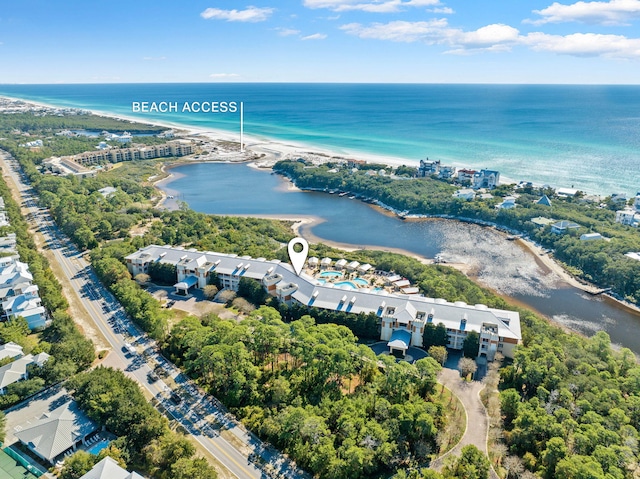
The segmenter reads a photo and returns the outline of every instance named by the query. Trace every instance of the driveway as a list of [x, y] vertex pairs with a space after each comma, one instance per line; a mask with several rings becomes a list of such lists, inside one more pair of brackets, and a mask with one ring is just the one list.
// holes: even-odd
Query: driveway
[[[489, 423], [488, 417], [479, 395], [484, 386], [483, 382], [475, 381], [467, 382], [462, 379], [458, 370], [447, 367], [442, 369], [439, 375], [439, 381], [451, 390], [460, 400], [466, 412], [467, 419], [467, 423], [465, 432], [459, 443], [447, 453], [433, 461], [430, 466], [433, 469], [440, 471], [444, 464], [444, 460], [448, 455], [453, 454], [459, 456], [463, 447], [469, 444], [473, 444], [481, 451], [487, 454], [487, 438]], [[497, 475], [492, 468], [488, 477], [494, 479], [498, 479]]]

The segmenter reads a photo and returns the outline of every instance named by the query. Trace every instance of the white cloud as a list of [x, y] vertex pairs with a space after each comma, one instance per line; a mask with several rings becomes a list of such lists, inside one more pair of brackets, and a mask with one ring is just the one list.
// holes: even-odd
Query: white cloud
[[352, 23], [344, 25], [340, 28], [347, 33], [365, 39], [374, 39], [398, 42], [423, 42], [430, 45], [442, 45], [448, 47], [447, 54], [469, 54], [483, 52], [501, 52], [510, 51], [513, 47], [524, 46], [536, 51], [543, 51], [575, 56], [599, 56], [607, 58], [617, 58], [640, 59], [640, 38], [630, 38], [620, 35], [581, 33], [566, 35], [552, 35], [536, 31], [523, 36], [516, 28], [502, 24], [494, 24], [485, 26], [473, 31], [467, 31], [449, 26], [446, 19], [417, 22], [395, 21], [387, 23], [374, 23], [367, 25]]
[[455, 12], [452, 8], [448, 7], [435, 7], [437, 8], [433, 8], [426, 10], [431, 13], [442, 14], [451, 15], [449, 14], [454, 14]]
[[241, 76], [239, 74], [233, 73], [214, 73], [209, 75], [210, 78], [215, 79], [233, 79], [238, 78]]
[[314, 34], [305, 36], [300, 39], [303, 40], [323, 40], [327, 38], [327, 35], [325, 34], [320, 33], [316, 33]]
[[363, 2], [360, 0], [304, 0], [304, 6], [313, 9], [326, 8], [337, 12], [348, 11], [362, 11], [378, 13], [384, 13], [397, 12], [402, 10], [406, 7], [416, 7], [435, 6], [440, 4], [440, 0], [372, 0]]
[[281, 36], [288, 36], [297, 35], [301, 32], [299, 30], [286, 28], [280, 27], [279, 27], [274, 30], [278, 31], [278, 35]]
[[412, 42], [423, 40], [433, 43], [443, 36], [443, 32], [447, 26], [447, 21], [443, 19], [439, 20], [435, 20], [415, 22], [401, 21], [393, 21], [385, 24], [381, 23], [374, 23], [368, 26], [357, 23], [350, 23], [339, 27], [344, 31], [349, 34], [365, 39], [371, 39], [388, 40], [398, 42]]
[[612, 0], [608, 1], [594, 1], [590, 2], [580, 1], [568, 5], [555, 2], [548, 7], [541, 10], [535, 10], [532, 12], [544, 17], [536, 20], [525, 20], [526, 23], [531, 23], [537, 25], [549, 23], [578, 22], [590, 24], [613, 25], [623, 25], [628, 24], [630, 20], [640, 17], [640, 0]]
[[522, 38], [522, 42], [537, 51], [546, 51], [573, 56], [590, 57], [600, 56], [610, 58], [619, 58], [640, 59], [640, 38], [629, 38], [619, 35], [587, 33], [577, 33], [564, 36], [547, 34], [539, 32], [533, 32]]
[[225, 10], [214, 8], [208, 8], [200, 14], [203, 19], [214, 19], [241, 22], [261, 22], [267, 20], [275, 10], [274, 8], [249, 6], [243, 10]]
[[376, 23], [366, 26], [356, 23], [345, 24], [340, 28], [347, 33], [365, 39], [375, 39], [399, 42], [413, 42], [420, 41], [430, 44], [440, 44], [449, 46], [455, 49], [447, 53], [458, 53], [483, 50], [494, 51], [504, 51], [508, 49], [519, 41], [519, 34], [518, 30], [507, 25], [499, 24], [488, 25], [474, 31], [466, 32], [457, 28], [450, 27], [446, 19], [433, 19], [435, 20], [417, 22], [395, 21], [384, 24]]
[[511, 26], [501, 24], [492, 24], [480, 28], [474, 31], [468, 32], [464, 32], [456, 29], [451, 39], [454, 43], [471, 47], [476, 46], [489, 46], [497, 44], [513, 43], [518, 41], [519, 37], [519, 31]]

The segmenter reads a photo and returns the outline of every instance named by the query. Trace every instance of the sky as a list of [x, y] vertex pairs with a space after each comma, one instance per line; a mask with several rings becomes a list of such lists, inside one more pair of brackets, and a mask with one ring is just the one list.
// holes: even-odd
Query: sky
[[0, 83], [249, 82], [340, 82], [465, 83], [640, 84], [640, 0], [563, 1], [539, 0], [191, 0], [181, 2], [161, 0], [98, 1], [5, 0], [0, 11]]

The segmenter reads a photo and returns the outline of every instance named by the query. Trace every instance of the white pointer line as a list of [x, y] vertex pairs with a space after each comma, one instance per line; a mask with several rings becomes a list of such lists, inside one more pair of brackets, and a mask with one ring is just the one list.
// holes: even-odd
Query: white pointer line
[[240, 152], [244, 152], [243, 130], [243, 102], [240, 102]]

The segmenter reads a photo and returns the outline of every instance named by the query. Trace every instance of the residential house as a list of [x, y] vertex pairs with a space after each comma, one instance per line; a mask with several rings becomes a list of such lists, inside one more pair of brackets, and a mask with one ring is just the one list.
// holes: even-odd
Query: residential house
[[6, 387], [12, 384], [22, 380], [28, 379], [28, 366], [35, 365], [42, 367], [51, 356], [46, 353], [40, 353], [37, 355], [30, 354], [22, 357], [4, 366], [0, 367], [0, 395], [4, 395], [6, 392]]
[[429, 160], [428, 158], [425, 160], [420, 160], [420, 165], [418, 169], [418, 177], [425, 177], [439, 174], [441, 164], [440, 160]]
[[474, 177], [477, 171], [469, 169], [463, 169], [465, 168], [457, 170], [457, 178], [459, 183], [463, 185], [469, 186], [473, 185]]
[[498, 209], [511, 209], [516, 207], [516, 197], [512, 196], [505, 196], [500, 204], [496, 205], [497, 210]]
[[474, 189], [478, 189], [482, 188], [491, 189], [495, 188], [499, 183], [500, 172], [492, 170], [483, 169], [478, 172], [474, 173], [472, 182], [472, 186]]
[[626, 204], [628, 200], [626, 193], [613, 193], [611, 196], [611, 201], [614, 203], [622, 203]]
[[597, 233], [593, 232], [595, 233], [586, 233], [581, 235], [580, 238], [581, 241], [586, 241], [601, 240], [605, 238], [599, 233]]
[[129, 472], [121, 467], [119, 465], [115, 460], [108, 456], [107, 456], [93, 466], [94, 467], [79, 479], [144, 479], [142, 476], [135, 472]]
[[640, 214], [635, 209], [628, 207], [624, 208], [626, 209], [616, 211], [616, 216], [615, 221], [621, 224], [636, 227], [640, 224]]
[[4, 360], [8, 358], [20, 358], [23, 354], [23, 347], [13, 342], [8, 342], [0, 346], [0, 361]]
[[5, 236], [0, 236], [0, 252], [5, 253], [11, 253], [16, 251], [17, 246], [16, 233], [10, 233]]
[[442, 165], [440, 166], [440, 170], [437, 176], [441, 179], [449, 179], [454, 177], [456, 173], [456, 168], [453, 166], [448, 166]]
[[578, 189], [568, 188], [558, 188], [556, 191], [556, 195], [562, 197], [573, 197], [578, 193]]
[[551, 225], [551, 232], [557, 234], [563, 234], [571, 230], [580, 228], [581, 226], [577, 223], [565, 220], [561, 220]]
[[539, 205], [551, 207], [552, 205], [551, 201], [548, 197], [547, 195], [543, 195], [540, 199], [535, 202], [535, 203]]
[[37, 286], [33, 285], [28, 288], [26, 293], [21, 294], [10, 297], [1, 303], [2, 311], [1, 315], [3, 320], [10, 320], [18, 317], [22, 317], [27, 320], [28, 326], [32, 330], [46, 326], [46, 316], [44, 307], [41, 304], [41, 299], [38, 294]]
[[554, 219], [543, 217], [535, 217], [530, 220], [535, 226], [542, 228], [548, 225], [550, 225], [556, 222], [556, 220]]
[[467, 188], [463, 189], [459, 189], [452, 195], [454, 198], [458, 198], [463, 199], [469, 201], [474, 199], [476, 195], [476, 193], [473, 189]]

